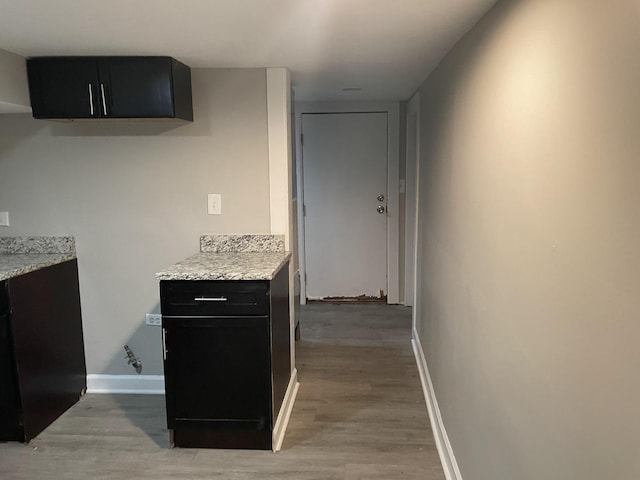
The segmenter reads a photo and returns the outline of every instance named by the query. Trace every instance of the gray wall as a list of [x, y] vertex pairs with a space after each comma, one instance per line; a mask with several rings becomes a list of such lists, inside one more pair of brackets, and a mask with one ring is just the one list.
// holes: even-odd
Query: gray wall
[[[123, 358], [122, 344], [128, 343], [144, 363], [144, 374], [162, 374], [160, 328], [144, 326], [144, 313], [158, 311], [158, 284], [153, 273], [198, 251], [201, 233], [270, 233], [268, 140], [266, 98], [266, 71], [262, 69], [192, 69], [192, 75], [195, 122], [188, 124], [110, 122], [65, 124], [34, 120], [28, 115], [0, 115], [0, 211], [9, 210], [11, 217], [11, 228], [0, 228], [0, 235], [75, 235], [77, 242], [88, 373], [134, 374]], [[222, 193], [222, 216], [207, 216], [207, 193]]]
[[465, 480], [640, 479], [638, 454], [640, 425], [640, 347], [640, 64], [637, 2], [626, 0], [501, 1], [454, 49], [421, 88], [421, 172], [420, 227], [422, 236], [421, 307], [417, 326], [444, 421]]

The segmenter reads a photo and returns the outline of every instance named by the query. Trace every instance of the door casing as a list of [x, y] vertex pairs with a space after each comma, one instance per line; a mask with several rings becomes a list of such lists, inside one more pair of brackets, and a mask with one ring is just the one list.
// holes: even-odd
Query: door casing
[[[295, 102], [295, 112], [296, 132], [302, 132], [302, 115], [306, 113], [347, 113], [386, 112], [388, 120], [387, 145], [388, 170], [387, 175], [387, 259], [387, 304], [401, 304], [399, 282], [399, 160], [400, 102]], [[304, 209], [304, 195], [301, 134], [297, 133], [296, 148], [298, 203], [298, 245], [301, 279], [301, 303], [305, 304], [306, 298], [305, 266]]]

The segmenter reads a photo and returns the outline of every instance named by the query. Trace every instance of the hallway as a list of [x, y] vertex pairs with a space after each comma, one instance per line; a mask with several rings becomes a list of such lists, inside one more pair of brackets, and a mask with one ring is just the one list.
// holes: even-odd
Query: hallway
[[76, 479], [92, 478], [101, 479], [204, 479], [379, 480], [443, 480], [444, 476], [429, 425], [426, 408], [410, 343], [411, 310], [404, 307], [368, 305], [309, 305], [302, 308], [301, 330], [303, 339], [297, 343], [297, 366], [299, 373], [300, 388], [282, 451], [276, 455], [270, 452], [191, 449], [169, 449], [163, 396], [121, 395], [88, 395], [28, 445], [13, 443], [0, 444], [0, 477], [4, 480], [26, 480], [51, 478]]
[[343, 479], [415, 479], [430, 480], [445, 479], [432, 435], [417, 369], [410, 343], [411, 329], [411, 309], [399, 306], [373, 305], [339, 305], [313, 304], [302, 307], [302, 339], [297, 345], [297, 366], [301, 385], [283, 450], [299, 455], [312, 451], [327, 458], [334, 469], [335, 477], [317, 477]]

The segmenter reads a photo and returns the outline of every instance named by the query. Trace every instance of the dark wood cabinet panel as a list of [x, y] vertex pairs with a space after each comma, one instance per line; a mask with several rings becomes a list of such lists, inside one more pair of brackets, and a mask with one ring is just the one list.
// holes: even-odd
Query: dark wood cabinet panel
[[172, 94], [172, 76], [171, 59], [166, 57], [155, 58], [151, 57], [138, 58], [132, 57], [116, 57], [98, 61], [101, 95], [104, 88], [105, 104], [101, 106], [103, 116], [120, 118], [151, 117], [175, 117]]
[[99, 94], [98, 89], [98, 74], [95, 63], [86, 61], [81, 58], [44, 58], [29, 63], [29, 86], [33, 113], [35, 118], [90, 118], [99, 116], [98, 105]]
[[[172, 434], [172, 444], [181, 447], [238, 448], [271, 449], [274, 424], [282, 404], [291, 373], [290, 350], [290, 330], [287, 262], [272, 281], [162, 281], [160, 285], [165, 349], [165, 378], [168, 426]], [[219, 301], [195, 301], [195, 299], [219, 299]]]
[[273, 386], [272, 391], [272, 408], [274, 421], [280, 411], [291, 375], [290, 332], [289, 286], [288, 271], [288, 263], [271, 282], [271, 318], [280, 320], [271, 322], [271, 349]]
[[[266, 317], [251, 317], [191, 319], [168, 319], [165, 323], [168, 376], [167, 395], [167, 406], [174, 413], [169, 416], [169, 428], [186, 427], [205, 419], [207, 423], [234, 424], [240, 428], [268, 430], [271, 423], [270, 396], [269, 325]], [[186, 396], [180, 392], [190, 392]]]
[[34, 117], [45, 119], [129, 118], [144, 119], [176, 119], [193, 120], [190, 68], [170, 57], [111, 57], [35, 57], [27, 60], [27, 67], [32, 107]]
[[19, 398], [13, 350], [13, 344], [8, 311], [8, 299], [6, 289], [6, 282], [0, 282], [0, 402], [0, 441], [16, 440], [21, 437]]
[[[4, 374], [13, 369], [12, 400], [17, 402], [17, 410], [10, 414], [5, 411], [0, 411], [0, 424], [9, 426], [3, 439], [10, 440], [28, 441], [37, 435], [70, 407], [76, 403], [86, 388], [86, 372], [76, 259], [9, 279], [5, 284], [9, 310], [4, 327], [0, 326], [7, 334], [0, 343], [1, 354], [0, 367], [3, 372], [3, 391], [12, 382], [5, 382]], [[18, 431], [11, 435], [9, 431], [16, 418], [17, 413]]]

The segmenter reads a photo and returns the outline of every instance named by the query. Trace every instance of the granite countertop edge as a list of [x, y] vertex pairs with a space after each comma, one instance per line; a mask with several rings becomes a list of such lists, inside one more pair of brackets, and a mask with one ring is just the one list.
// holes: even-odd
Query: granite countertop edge
[[0, 254], [0, 281], [4, 281], [16, 277], [71, 260], [77, 259], [76, 253], [7, 253], [5, 254]]
[[160, 272], [155, 275], [157, 280], [251, 280], [272, 280], [275, 276], [291, 257], [291, 252], [240, 252], [218, 253], [200, 252]]

